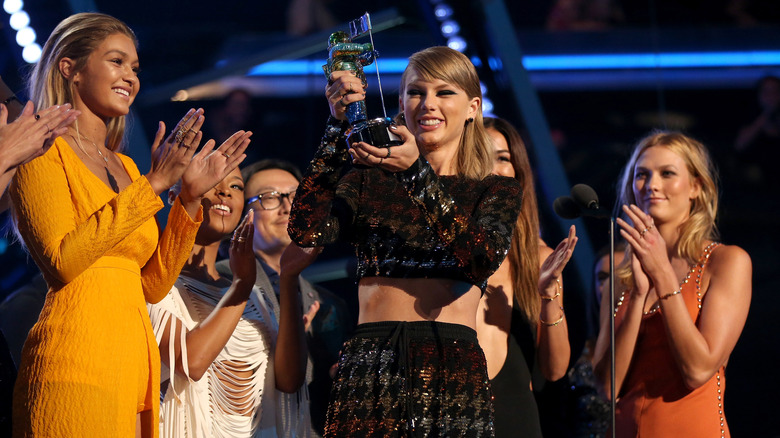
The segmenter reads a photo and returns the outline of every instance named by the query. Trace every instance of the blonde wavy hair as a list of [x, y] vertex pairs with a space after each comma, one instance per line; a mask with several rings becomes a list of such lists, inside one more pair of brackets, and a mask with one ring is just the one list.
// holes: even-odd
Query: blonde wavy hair
[[[706, 147], [701, 143], [679, 132], [667, 131], [655, 131], [639, 141], [621, 175], [618, 190], [619, 205], [637, 204], [633, 190], [636, 164], [643, 153], [651, 147], [660, 146], [667, 148], [683, 159], [693, 182], [700, 186], [699, 194], [691, 202], [689, 216], [680, 226], [679, 239], [676, 246], [677, 255], [687, 260], [689, 264], [696, 264], [705, 241], [718, 239], [716, 220], [718, 205], [717, 171]], [[630, 245], [623, 262], [617, 272], [618, 276], [622, 283], [628, 287], [634, 287], [633, 274], [631, 270], [631, 250]]]
[[[115, 34], [123, 34], [130, 38], [137, 49], [138, 43], [135, 34], [125, 23], [109, 15], [98, 13], [79, 13], [62, 20], [52, 32], [43, 47], [41, 58], [32, 70], [28, 78], [28, 94], [38, 108], [47, 108], [51, 106], [74, 102], [73, 82], [64, 77], [59, 68], [60, 60], [67, 57], [74, 61], [74, 73], [84, 68], [91, 53], [108, 37]], [[126, 124], [125, 116], [110, 118], [107, 125], [107, 148], [117, 152], [121, 147]], [[74, 126], [78, 129], [77, 122]]]
[[484, 125], [487, 130], [493, 129], [505, 138], [509, 147], [511, 163], [515, 173], [515, 179], [520, 182], [523, 194], [521, 208], [512, 237], [508, 260], [512, 277], [512, 283], [514, 295], [518, 302], [520, 310], [530, 324], [535, 326], [538, 321], [541, 308], [541, 302], [539, 298], [538, 285], [540, 273], [539, 238], [540, 230], [537, 199], [535, 191], [534, 178], [525, 144], [516, 129], [508, 122], [500, 118], [484, 117]]
[[[415, 71], [424, 81], [440, 80], [457, 86], [465, 91], [470, 100], [475, 97], [482, 99], [482, 93], [478, 76], [475, 68], [471, 62], [464, 54], [445, 46], [434, 46], [415, 53], [409, 58], [409, 63], [402, 76], [399, 96], [404, 99], [406, 82], [411, 71]], [[472, 122], [467, 122], [457, 151], [454, 160], [456, 164], [456, 172], [460, 175], [477, 179], [482, 179], [491, 174], [493, 167], [493, 150], [490, 139], [483, 124], [481, 104]], [[398, 123], [405, 124], [401, 113], [395, 118]]]

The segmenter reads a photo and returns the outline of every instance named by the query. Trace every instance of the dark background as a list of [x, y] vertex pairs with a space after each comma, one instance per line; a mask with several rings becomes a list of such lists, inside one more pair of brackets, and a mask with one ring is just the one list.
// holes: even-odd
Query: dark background
[[[779, 362], [777, 248], [780, 243], [778, 198], [771, 171], [757, 176], [732, 147], [739, 128], [757, 117], [755, 82], [764, 75], [780, 73], [779, 65], [690, 69], [531, 72], [530, 77], [537, 92], [559, 156], [570, 183], [587, 183], [597, 190], [605, 207], [614, 204], [616, 178], [634, 142], [655, 128], [680, 129], [705, 143], [711, 149], [721, 172], [720, 240], [746, 248], [754, 262], [753, 300], [747, 324], [728, 365], [727, 417], [734, 436], [777, 437], [780, 384], [775, 368]], [[266, 157], [286, 158], [304, 169], [318, 144], [328, 112], [324, 97], [325, 76], [246, 78], [241, 70], [209, 79], [221, 84], [204, 99], [174, 103], [165, 91], [178, 81], [278, 48], [314, 41], [308, 58], [325, 62], [326, 35], [367, 10], [373, 14], [393, 8], [404, 21], [373, 36], [381, 57], [405, 58], [421, 48], [445, 43], [433, 19], [430, 1], [307, 1], [292, 14], [305, 30], [296, 34], [288, 23], [289, 2], [180, 2], [137, 0], [133, 2], [30, 0], [24, 3], [41, 44], [57, 23], [73, 11], [90, 9], [111, 14], [127, 22], [139, 36], [142, 88], [134, 107], [133, 140], [126, 151], [138, 161], [140, 169], [148, 168], [149, 144], [158, 119], [171, 126], [192, 106], [206, 108], [206, 133], [211, 135], [208, 115], [218, 111], [229, 88], [244, 88], [252, 95], [250, 116], [244, 127], [255, 131], [247, 163]], [[507, 1], [510, 18], [522, 50], [528, 55], [598, 53], [780, 50], [780, 8], [778, 2], [750, 0], [680, 1], [605, 1], [607, 13], [596, 13], [583, 6], [575, 19], [551, 20], [562, 1]], [[0, 299], [29, 280], [37, 269], [10, 235], [0, 241]], [[589, 302], [592, 281], [567, 273], [567, 310], [575, 356], [586, 335], [585, 303]], [[23, 79], [27, 69], [4, 13], [0, 13], [0, 76], [23, 96]], [[469, 46], [468, 54], [486, 60], [491, 54], [482, 32], [486, 25], [479, 14], [479, 2], [450, 1]], [[509, 119], [524, 132], [529, 131], [510, 96], [502, 72], [482, 66], [479, 70], [496, 115]], [[552, 200], [540, 198], [544, 240], [554, 246], [563, 236], [549, 207]], [[586, 218], [582, 223], [595, 251], [608, 242], [606, 223]], [[356, 309], [354, 278], [342, 278], [323, 282]], [[339, 265], [352, 272], [348, 248], [331, 248], [322, 255], [320, 267]], [[396, 112], [398, 74], [382, 75], [388, 114]], [[368, 107], [377, 111], [381, 105], [372, 75]], [[314, 15], [324, 24], [304, 19], [313, 3], [322, 9]], [[760, 158], [774, 164], [780, 154], [770, 149]]]

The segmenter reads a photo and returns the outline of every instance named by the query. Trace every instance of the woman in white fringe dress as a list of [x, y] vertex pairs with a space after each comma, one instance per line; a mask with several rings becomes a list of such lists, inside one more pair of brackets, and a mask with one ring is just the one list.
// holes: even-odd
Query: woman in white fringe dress
[[[264, 292], [254, 287], [256, 267], [252, 246], [254, 213], [250, 210], [237, 229], [243, 205], [243, 183], [240, 172], [236, 169], [203, 198], [204, 218], [189, 259], [176, 283], [166, 298], [148, 308], [160, 348], [162, 364], [162, 384], [160, 418], [161, 438], [180, 437], [311, 437], [308, 393], [305, 385], [306, 347], [297, 283], [298, 274], [317, 256], [317, 249], [301, 249], [292, 244], [282, 257], [280, 321], [276, 320]], [[232, 281], [218, 275], [215, 266], [219, 243], [234, 230], [230, 247], [230, 262], [234, 276]]]

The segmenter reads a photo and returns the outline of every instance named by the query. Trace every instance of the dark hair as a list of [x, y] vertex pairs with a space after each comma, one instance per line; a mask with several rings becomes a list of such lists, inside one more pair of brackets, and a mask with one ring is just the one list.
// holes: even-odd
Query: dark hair
[[302, 174], [298, 167], [288, 161], [280, 159], [264, 159], [253, 163], [241, 169], [241, 174], [245, 185], [251, 177], [258, 172], [270, 169], [278, 169], [286, 171], [294, 176], [299, 183], [302, 179]]
[[509, 148], [511, 163], [515, 173], [515, 179], [520, 182], [522, 189], [522, 204], [513, 235], [508, 256], [513, 278], [513, 289], [521, 310], [529, 322], [536, 325], [541, 309], [541, 302], [538, 297], [538, 283], [540, 271], [540, 241], [538, 207], [534, 184], [534, 177], [525, 145], [519, 133], [510, 123], [502, 119], [493, 117], [484, 117], [484, 125], [487, 130], [493, 129], [504, 137]]

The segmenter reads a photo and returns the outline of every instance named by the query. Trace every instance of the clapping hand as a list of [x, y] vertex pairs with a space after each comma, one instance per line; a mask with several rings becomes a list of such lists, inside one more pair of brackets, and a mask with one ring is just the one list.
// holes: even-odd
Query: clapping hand
[[[543, 291], [556, 290], [557, 288], [556, 281], [559, 279], [565, 266], [571, 258], [578, 239], [576, 232], [575, 226], [571, 225], [569, 232], [568, 237], [561, 241], [555, 249], [544, 261], [541, 268], [538, 285], [539, 293], [546, 295]], [[557, 292], [549, 293], [550, 297]]]
[[251, 131], [237, 131], [215, 150], [213, 149], [216, 143], [214, 140], [209, 140], [202, 149], [191, 161], [182, 175], [182, 192], [180, 196], [184, 196], [184, 201], [200, 198], [209, 190], [222, 180], [246, 158], [244, 152], [250, 143]]
[[230, 242], [229, 257], [230, 267], [235, 279], [241, 280], [251, 285], [255, 284], [256, 276], [256, 268], [255, 255], [253, 249], [254, 221], [254, 211], [250, 209], [234, 232]]
[[14, 122], [8, 123], [8, 110], [5, 105], [0, 104], [0, 162], [6, 166], [5, 170], [13, 169], [42, 155], [51, 147], [55, 139], [66, 132], [69, 125], [75, 121], [80, 111], [72, 110], [70, 104], [52, 106], [34, 114], [34, 104], [30, 101], [24, 107], [22, 113]]
[[182, 176], [193, 158], [202, 138], [201, 127], [204, 121], [203, 110], [190, 109], [163, 142], [166, 128], [164, 123], [160, 121], [152, 146], [152, 169], [146, 177], [156, 194], [160, 194], [175, 184]]

